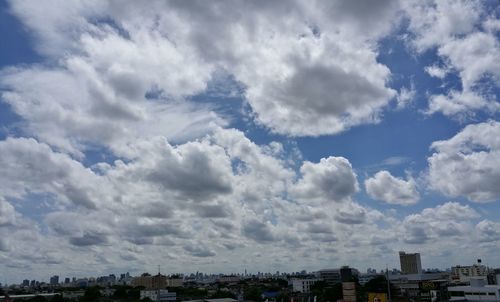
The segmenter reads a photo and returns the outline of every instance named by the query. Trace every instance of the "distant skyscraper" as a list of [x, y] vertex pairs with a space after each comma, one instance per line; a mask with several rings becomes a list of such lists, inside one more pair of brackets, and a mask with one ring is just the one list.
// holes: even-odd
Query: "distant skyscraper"
[[402, 274], [421, 274], [422, 272], [422, 268], [420, 254], [418, 253], [405, 253], [404, 251], [400, 251], [399, 254]]
[[59, 276], [57, 275], [55, 275], [51, 277], [50, 280], [50, 285], [58, 285], [59, 283]]

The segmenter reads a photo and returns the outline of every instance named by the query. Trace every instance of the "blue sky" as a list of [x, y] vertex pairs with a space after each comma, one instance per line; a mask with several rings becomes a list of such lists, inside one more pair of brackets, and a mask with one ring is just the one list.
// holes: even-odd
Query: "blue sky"
[[38, 278], [46, 279], [50, 274], [85, 276], [130, 270], [136, 274], [153, 268], [159, 263], [171, 272], [207, 271], [214, 272], [313, 270], [347, 264], [363, 270], [369, 267], [398, 266], [397, 251], [421, 252], [424, 266], [446, 268], [456, 264], [469, 264], [479, 257], [497, 268], [500, 263], [495, 247], [500, 239], [500, 148], [499, 97], [500, 88], [500, 14], [497, 1], [386, 1], [376, 6], [369, 2], [291, 2], [284, 6], [243, 2], [168, 2], [128, 3], [74, 1], [60, 5], [30, 1], [0, 1], [0, 162], [3, 172], [0, 178], [0, 260], [0, 268], [10, 283], [23, 279], [27, 267]]

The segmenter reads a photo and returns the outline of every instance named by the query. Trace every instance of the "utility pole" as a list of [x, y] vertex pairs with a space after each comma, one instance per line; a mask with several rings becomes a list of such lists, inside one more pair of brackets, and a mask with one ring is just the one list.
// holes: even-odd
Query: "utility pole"
[[387, 265], [386, 268], [386, 274], [387, 284], [388, 298], [388, 302], [392, 302], [391, 295], [390, 284], [389, 277], [389, 273]]
[[158, 274], [157, 279], [158, 277], [157, 284], [157, 297], [156, 301], [160, 301], [160, 282], [161, 278], [160, 273], [160, 265], [158, 265]]

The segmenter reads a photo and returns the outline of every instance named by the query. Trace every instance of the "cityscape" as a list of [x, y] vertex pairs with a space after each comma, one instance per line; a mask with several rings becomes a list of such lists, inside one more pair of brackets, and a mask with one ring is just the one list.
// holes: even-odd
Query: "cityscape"
[[199, 272], [188, 274], [162, 274], [159, 266], [156, 274], [144, 273], [138, 276], [131, 276], [128, 272], [123, 274], [84, 278], [51, 276], [49, 282], [25, 279], [21, 283], [1, 286], [0, 301], [26, 300], [31, 301], [165, 301], [214, 302], [271, 301], [275, 302], [292, 301], [339, 301], [348, 302], [365, 301], [374, 302], [403, 301], [500, 301], [500, 268], [491, 268], [483, 265], [481, 259], [470, 265], [457, 265], [443, 271], [436, 269], [423, 269], [420, 254], [399, 251], [400, 269], [382, 269], [378, 271], [369, 267], [365, 273], [349, 266], [343, 266], [339, 268], [327, 268], [312, 272], [303, 271], [290, 273], [282, 272], [267, 273], [259, 272], [255, 274], [245, 272], [227, 275], [221, 274], [206, 274]]
[[0, 0], [0, 302], [15, 301], [48, 302], [443, 302], [500, 302], [500, 0]]

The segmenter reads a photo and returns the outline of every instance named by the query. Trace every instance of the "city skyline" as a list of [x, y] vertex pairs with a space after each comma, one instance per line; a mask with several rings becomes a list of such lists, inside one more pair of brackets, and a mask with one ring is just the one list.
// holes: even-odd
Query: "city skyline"
[[251, 269], [255, 271], [310, 271], [346, 265], [365, 271], [368, 267], [379, 269], [399, 263], [398, 251], [420, 252], [422, 267], [444, 269], [458, 264], [469, 265], [482, 258], [486, 266], [500, 267], [500, 101], [500, 6], [498, 1], [292, 1], [284, 3], [269, 1], [139, 1], [89, 0], [57, 1], [0, 1], [0, 153], [0, 282], [22, 280], [27, 270], [36, 279], [66, 271], [78, 277], [139, 270], [160, 264], [165, 272], [197, 271], [229, 273]]
[[[481, 263], [475, 263], [471, 265], [458, 265], [444, 269], [434, 268], [423, 268], [421, 273], [406, 273], [397, 267], [389, 267], [377, 269], [368, 267], [366, 271], [361, 271], [354, 267], [347, 265], [335, 268], [331, 267], [313, 271], [306, 270], [285, 272], [281, 271], [269, 271], [265, 272], [257, 271], [254, 272], [245, 270], [241, 272], [221, 273], [213, 272], [211, 273], [199, 271], [191, 272], [165, 272], [157, 271], [137, 270], [137, 274], [124, 273], [120, 272], [113, 272], [108, 275], [79, 276], [75, 276], [65, 273], [51, 275], [39, 280], [33, 279], [26, 275], [24, 279], [20, 282], [6, 283], [0, 283], [3, 286], [19, 285], [28, 286], [32, 286], [35, 281], [38, 284], [44, 283], [47, 285], [59, 285], [73, 283], [83, 280], [92, 280], [96, 283], [105, 283], [110, 281], [106, 279], [112, 277], [114, 283], [126, 282], [131, 282], [132, 279], [143, 276], [148, 276], [150, 277], [158, 275], [164, 276], [170, 278], [179, 278], [186, 281], [193, 279], [205, 279], [214, 281], [221, 277], [229, 277], [233, 276], [242, 277], [277, 277], [281, 276], [285, 277], [302, 278], [309, 276], [317, 275], [322, 271], [336, 270], [340, 271], [343, 268], [353, 269], [361, 275], [368, 275], [372, 276], [389, 274], [394, 275], [423, 274], [437, 272], [452, 274], [454, 268], [464, 268], [478, 266], [483, 266]], [[494, 268], [489, 268], [484, 265], [484, 269], [494, 270]], [[103, 278], [107, 280], [98, 281]]]

